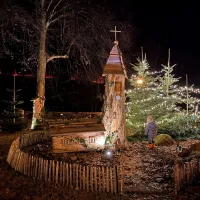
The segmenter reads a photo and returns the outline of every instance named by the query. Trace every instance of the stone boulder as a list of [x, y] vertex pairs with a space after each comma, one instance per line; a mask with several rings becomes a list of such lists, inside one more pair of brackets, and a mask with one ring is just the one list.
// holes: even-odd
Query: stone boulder
[[172, 137], [166, 134], [160, 134], [156, 136], [155, 139], [155, 145], [158, 146], [169, 146], [175, 144], [175, 142], [172, 138]]

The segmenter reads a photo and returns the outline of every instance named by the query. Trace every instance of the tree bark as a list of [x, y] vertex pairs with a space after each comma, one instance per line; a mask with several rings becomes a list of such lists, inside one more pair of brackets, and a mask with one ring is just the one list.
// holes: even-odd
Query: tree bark
[[45, 86], [46, 66], [47, 62], [46, 51], [46, 39], [47, 35], [46, 17], [45, 4], [45, 0], [42, 0], [41, 3], [41, 8], [42, 12], [41, 15], [40, 34], [40, 41], [38, 57], [37, 77], [37, 91], [36, 98], [40, 101], [36, 101], [39, 102], [36, 104], [34, 99], [33, 110], [33, 117], [32, 122], [31, 129], [35, 129], [38, 124], [38, 122], [41, 122], [43, 117], [44, 108], [45, 98]]
[[45, 0], [42, 0], [42, 10], [41, 23], [40, 42], [38, 58], [37, 78], [37, 97], [43, 98], [44, 100], [45, 96], [45, 84], [46, 66], [47, 59], [46, 54], [46, 37], [47, 32], [46, 21], [46, 14], [44, 6]]

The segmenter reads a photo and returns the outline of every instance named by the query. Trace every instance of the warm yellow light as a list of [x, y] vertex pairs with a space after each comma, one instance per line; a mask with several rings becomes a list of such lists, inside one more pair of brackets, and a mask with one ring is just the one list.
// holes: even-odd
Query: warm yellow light
[[103, 146], [105, 143], [105, 138], [104, 137], [100, 137], [96, 139], [96, 144], [100, 146]]
[[143, 79], [139, 78], [138, 78], [136, 82], [138, 85], [144, 84], [142, 83], [144, 82]]

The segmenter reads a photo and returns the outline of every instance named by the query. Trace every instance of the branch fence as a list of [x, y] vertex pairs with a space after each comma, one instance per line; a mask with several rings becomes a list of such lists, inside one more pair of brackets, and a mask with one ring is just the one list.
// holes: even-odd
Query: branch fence
[[31, 155], [22, 151], [24, 147], [30, 146], [41, 142], [50, 140], [50, 136], [48, 131], [46, 132], [31, 132], [20, 136], [12, 143], [8, 154], [7, 161], [11, 166], [12, 168], [21, 173], [35, 179], [43, 180], [50, 183], [56, 184], [60, 184], [64, 186], [74, 188], [77, 190], [81, 189], [89, 191], [108, 192], [114, 193], [118, 193], [122, 194], [124, 190], [123, 174], [123, 170], [122, 166], [104, 167], [106, 166], [88, 166], [84, 165], [67, 163], [62, 161], [50, 160], [44, 159], [40, 157]]

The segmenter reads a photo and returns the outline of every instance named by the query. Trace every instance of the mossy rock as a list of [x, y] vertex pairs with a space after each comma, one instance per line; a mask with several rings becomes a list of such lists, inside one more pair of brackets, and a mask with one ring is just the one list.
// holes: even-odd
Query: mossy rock
[[169, 146], [174, 144], [175, 143], [171, 136], [170, 136], [166, 134], [159, 134], [161, 135], [157, 135], [155, 138], [155, 145], [158, 146]]

